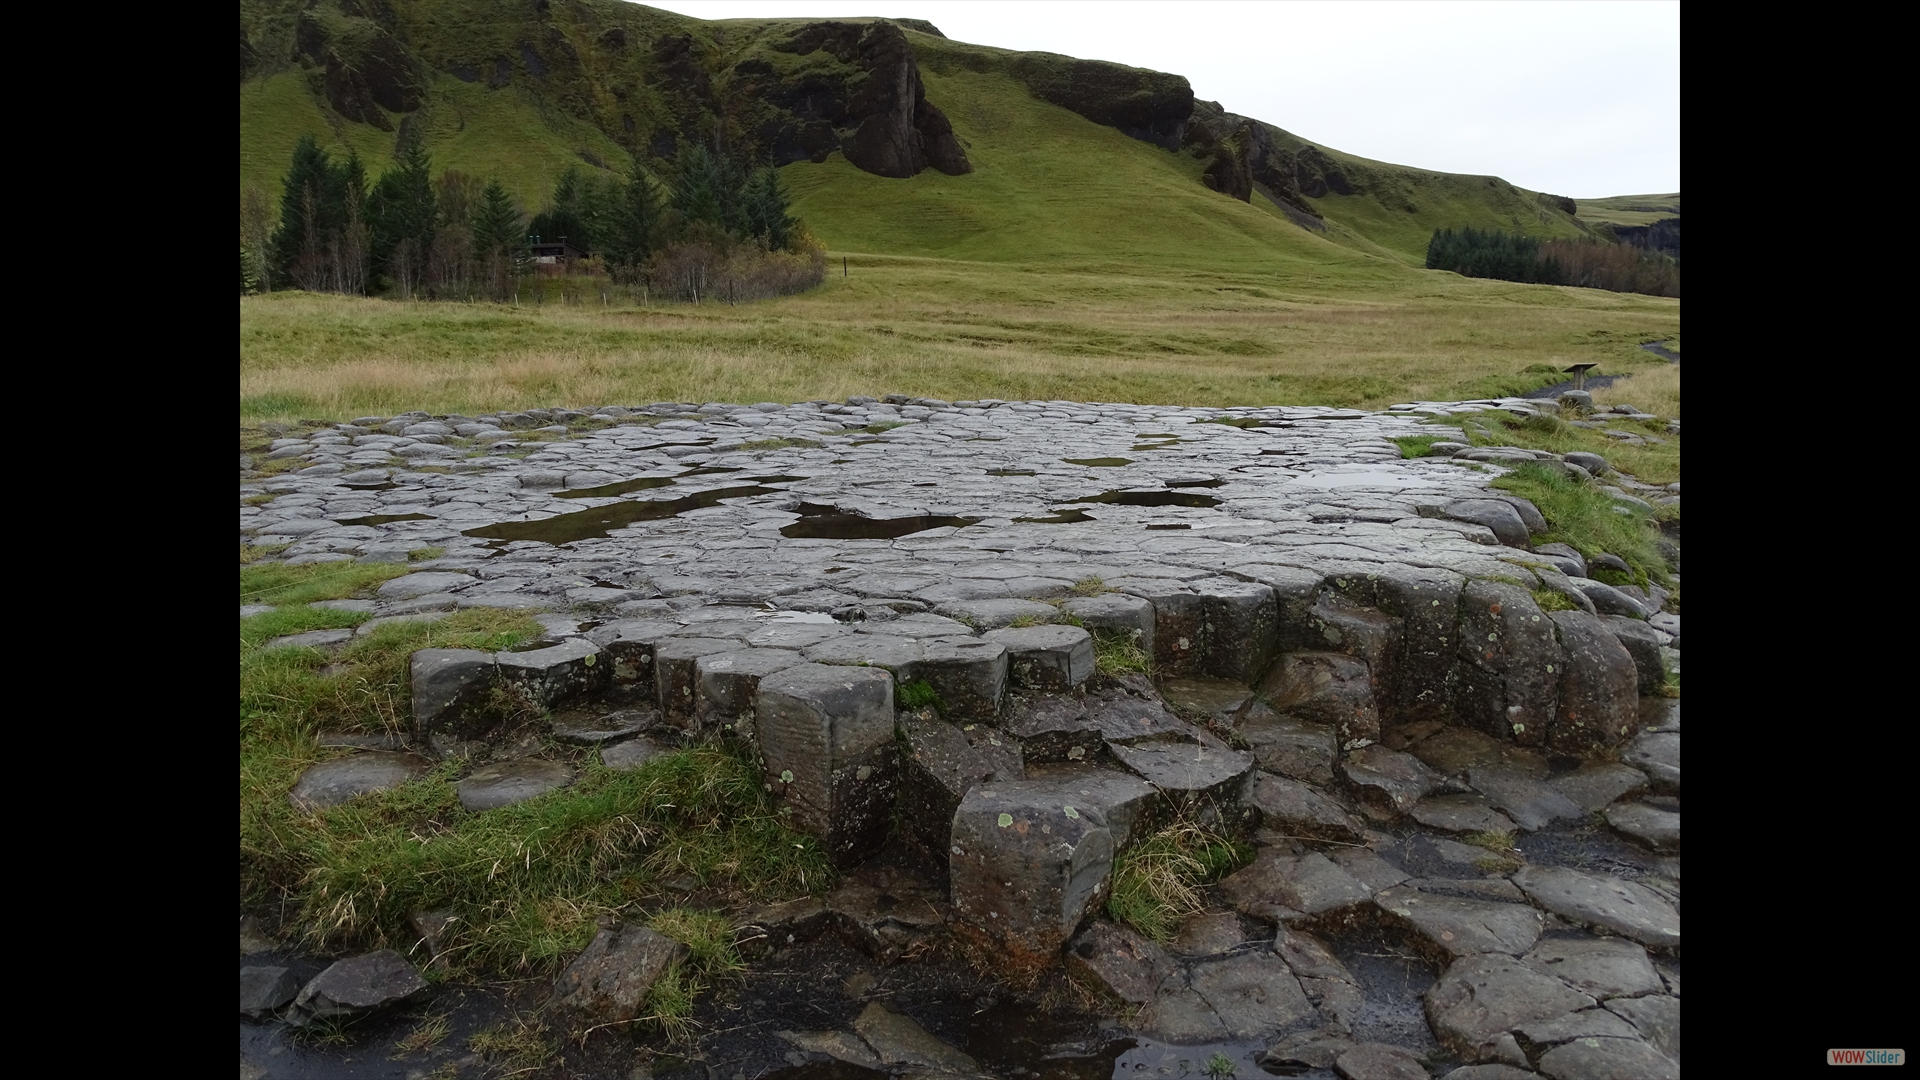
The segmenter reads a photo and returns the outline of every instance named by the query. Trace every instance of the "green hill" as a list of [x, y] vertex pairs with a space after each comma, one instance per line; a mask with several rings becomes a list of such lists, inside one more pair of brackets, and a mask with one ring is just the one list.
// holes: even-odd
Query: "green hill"
[[364, 0], [242, 0], [240, 181], [274, 199], [296, 141], [309, 133], [335, 153], [357, 152], [376, 176], [404, 134], [420, 133], [438, 168], [499, 177], [529, 210], [539, 208], [557, 176], [572, 164], [624, 171], [631, 161], [663, 173], [688, 141], [713, 142], [779, 165], [813, 231], [835, 250], [987, 261], [1068, 260], [1078, 265], [1164, 265], [1240, 270], [1338, 266], [1340, 275], [1397, 276], [1399, 266], [1420, 266], [1433, 229], [1469, 226], [1550, 237], [1586, 234], [1571, 201], [1519, 189], [1495, 177], [1446, 174], [1378, 162], [1307, 143], [1280, 128], [1194, 100], [1186, 78], [1101, 62], [956, 43], [916, 20], [699, 20], [615, 0], [419, 0], [401, 5]]
[[1584, 199], [1577, 202], [1577, 215], [1580, 220], [1591, 225], [1647, 226], [1661, 220], [1681, 217], [1681, 196], [1678, 192], [1669, 194], [1617, 196], [1599, 199]]

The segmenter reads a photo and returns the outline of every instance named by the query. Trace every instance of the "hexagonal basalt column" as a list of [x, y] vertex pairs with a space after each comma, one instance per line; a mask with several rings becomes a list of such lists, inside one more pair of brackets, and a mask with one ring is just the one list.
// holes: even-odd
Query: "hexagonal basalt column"
[[569, 638], [553, 646], [521, 652], [502, 652], [495, 655], [503, 686], [519, 692], [528, 702], [543, 708], [550, 708], [581, 700], [603, 689], [608, 682], [610, 665], [603, 663], [603, 649], [584, 638]]
[[1272, 660], [1277, 642], [1278, 609], [1274, 590], [1268, 585], [1222, 577], [1188, 584], [1201, 597], [1205, 623], [1202, 670], [1212, 675], [1245, 683], [1256, 681]]
[[609, 664], [609, 688], [616, 696], [656, 701], [654, 682], [654, 653], [657, 643], [686, 630], [679, 623], [656, 620], [618, 620], [595, 629], [586, 636], [605, 650]]
[[1009, 655], [1006, 646], [999, 642], [967, 637], [941, 637], [922, 641], [922, 658], [913, 665], [913, 676], [927, 681], [939, 695], [948, 715], [961, 718], [990, 719], [997, 717], [1008, 679]]
[[1151, 603], [1140, 597], [1115, 593], [1100, 596], [1071, 599], [1061, 604], [1061, 608], [1080, 620], [1084, 626], [1096, 631], [1117, 631], [1134, 637], [1142, 650], [1149, 657], [1154, 656], [1155, 628], [1155, 610]]
[[1633, 657], [1599, 616], [1575, 611], [1557, 611], [1550, 614], [1566, 656], [1557, 692], [1557, 715], [1547, 743], [1551, 749], [1572, 756], [1587, 756], [1622, 744], [1639, 727], [1638, 698], [1639, 674]]
[[735, 639], [692, 637], [662, 638], [654, 648], [654, 676], [656, 697], [664, 718], [690, 729], [697, 726], [696, 712], [698, 679], [697, 662], [701, 657], [745, 649], [744, 643]]
[[1091, 636], [1082, 627], [1047, 625], [991, 631], [983, 637], [1004, 646], [1007, 650], [1010, 679], [1014, 686], [1024, 689], [1044, 691], [1068, 691], [1082, 684], [1094, 672], [1095, 660]]
[[1050, 963], [1087, 913], [1103, 897], [1115, 850], [1105, 816], [1098, 808], [1078, 802], [1069, 782], [1051, 778], [976, 786], [962, 801], [953, 822], [949, 865], [955, 914], [964, 928], [988, 939], [1015, 969], [1033, 969]]
[[893, 804], [897, 778], [892, 675], [880, 668], [802, 663], [760, 679], [755, 733], [768, 781], [790, 825], [819, 839], [834, 863], [844, 868], [857, 864], [878, 849], [884, 839]]
[[483, 737], [498, 718], [488, 714], [489, 698], [499, 685], [499, 669], [493, 654], [471, 649], [425, 649], [414, 652], [410, 659], [412, 713], [417, 737], [430, 740], [435, 734], [464, 740]]
[[1461, 597], [1459, 648], [1450, 678], [1450, 695], [1457, 721], [1493, 735], [1532, 746], [1543, 742], [1556, 713], [1557, 696], [1564, 653], [1555, 633], [1555, 623], [1542, 613], [1524, 588], [1485, 580], [1472, 580], [1466, 584]]
[[757, 692], [760, 681], [766, 676], [803, 662], [799, 652], [780, 649], [742, 649], [700, 656], [695, 659], [695, 713], [700, 729], [707, 730], [730, 726], [740, 737], [751, 738], [757, 710]]

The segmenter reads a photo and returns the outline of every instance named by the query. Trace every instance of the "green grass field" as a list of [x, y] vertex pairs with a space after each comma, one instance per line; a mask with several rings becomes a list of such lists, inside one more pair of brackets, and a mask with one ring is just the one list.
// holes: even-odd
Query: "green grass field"
[[1679, 334], [1679, 303], [1650, 297], [1476, 280], [1417, 269], [1378, 245], [1347, 246], [1291, 224], [1262, 200], [1247, 205], [1199, 185], [1200, 161], [1153, 147], [1033, 98], [1008, 78], [930, 62], [923, 77], [966, 143], [976, 171], [956, 178], [930, 170], [904, 181], [862, 173], [836, 154], [823, 164], [795, 163], [782, 170], [798, 212], [834, 251], [829, 281], [809, 294], [737, 307], [619, 303], [579, 307], [430, 304], [279, 294], [240, 301], [242, 420], [335, 419], [416, 409], [469, 412], [542, 405], [634, 404], [659, 400], [785, 401], [897, 392], [944, 398], [1060, 398], [1190, 404], [1331, 404], [1361, 406], [1515, 393], [1552, 382], [1569, 363], [1596, 362], [1604, 373], [1657, 366], [1636, 343]]

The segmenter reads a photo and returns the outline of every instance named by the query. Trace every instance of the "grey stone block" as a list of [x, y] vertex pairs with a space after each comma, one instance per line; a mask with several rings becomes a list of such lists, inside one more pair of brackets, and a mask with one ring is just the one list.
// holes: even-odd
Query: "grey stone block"
[[1638, 691], [1640, 676], [1633, 657], [1600, 617], [1576, 611], [1558, 611], [1550, 613], [1564, 654], [1557, 692], [1556, 718], [1546, 743], [1553, 752], [1586, 758], [1620, 745], [1637, 730], [1639, 719]]
[[550, 647], [520, 652], [502, 652], [495, 655], [503, 686], [520, 694], [527, 701], [546, 710], [582, 701], [602, 690], [608, 685], [611, 665], [605, 663], [602, 648], [584, 638], [570, 638]]
[[1061, 603], [1061, 609], [1079, 619], [1084, 626], [1094, 631], [1113, 631], [1126, 634], [1137, 634], [1136, 640], [1144, 653], [1150, 657], [1154, 655], [1155, 616], [1153, 605], [1141, 597], [1115, 593], [1100, 596], [1075, 598]]
[[696, 686], [695, 713], [700, 729], [708, 731], [729, 726], [742, 738], [751, 738], [760, 679], [803, 662], [800, 652], [780, 649], [740, 649], [731, 651], [701, 655], [695, 658]]
[[1079, 804], [1077, 795], [1057, 777], [977, 786], [963, 799], [953, 821], [949, 865], [955, 916], [968, 928], [997, 945], [1012, 966], [1031, 968], [1049, 965], [1089, 911], [1102, 901], [1116, 850], [1104, 814], [1094, 806]]
[[893, 804], [897, 779], [893, 679], [885, 669], [803, 663], [761, 678], [755, 732], [769, 782], [788, 824], [819, 839], [836, 866], [852, 866], [874, 853], [884, 839]]
[[997, 642], [1007, 649], [1009, 680], [1014, 687], [1042, 691], [1068, 691], [1082, 684], [1094, 672], [1095, 660], [1091, 636], [1081, 627], [1055, 625], [996, 630], [982, 636], [987, 640]]

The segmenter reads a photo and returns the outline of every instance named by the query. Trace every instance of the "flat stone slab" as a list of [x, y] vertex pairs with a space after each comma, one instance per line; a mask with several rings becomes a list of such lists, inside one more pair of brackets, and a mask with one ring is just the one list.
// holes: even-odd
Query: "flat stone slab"
[[1670, 903], [1646, 887], [1613, 878], [1596, 876], [1561, 867], [1526, 866], [1512, 879], [1535, 903], [1571, 921], [1616, 933], [1653, 947], [1674, 948], [1680, 945], [1680, 916]]
[[1250, 944], [1266, 945], [1266, 934], [1257, 939], [1246, 932], [1238, 915], [1231, 912], [1192, 915], [1184, 921], [1169, 946], [1174, 953], [1191, 957], [1209, 957], [1236, 951]]
[[1655, 790], [1678, 793], [1680, 789], [1680, 736], [1678, 731], [1641, 733], [1621, 755], [1624, 762], [1643, 771], [1653, 783]]
[[605, 767], [619, 771], [632, 771], [666, 751], [659, 745], [644, 737], [637, 737], [603, 746], [600, 752], [601, 762]]
[[1186, 980], [1169, 979], [1135, 1022], [1139, 1031], [1175, 1043], [1198, 1043], [1273, 1037], [1318, 1021], [1318, 1014], [1296, 978], [1281, 959], [1269, 953], [1249, 953], [1195, 966]]
[[1253, 756], [1244, 752], [1204, 744], [1160, 740], [1130, 744], [1110, 744], [1109, 750], [1118, 761], [1163, 792], [1237, 804], [1244, 784], [1254, 769]]
[[1031, 622], [1051, 623], [1059, 619], [1062, 610], [1052, 605], [1037, 601], [1013, 598], [1002, 598], [951, 602], [939, 605], [935, 610], [939, 614], [959, 621], [978, 630], [984, 631], [1001, 629], [1018, 620], [1025, 619]]
[[305, 810], [315, 810], [341, 804], [358, 795], [393, 789], [421, 776], [431, 769], [431, 762], [410, 754], [374, 751], [360, 753], [313, 765], [303, 772], [288, 796], [292, 805]]
[[1339, 766], [1348, 781], [1364, 793], [1389, 806], [1398, 813], [1409, 813], [1418, 801], [1434, 789], [1440, 779], [1418, 759], [1410, 754], [1376, 745], [1366, 747], [1354, 753]]
[[350, 641], [354, 636], [354, 631], [349, 629], [323, 629], [278, 637], [265, 642], [262, 649], [296, 648], [333, 649]]
[[581, 1013], [592, 1022], [611, 1023], [630, 1021], [640, 1015], [652, 988], [673, 964], [684, 960], [689, 954], [688, 946], [642, 926], [617, 925], [600, 929], [585, 950], [564, 970], [554, 985], [553, 1004], [559, 1008]]
[[1494, 809], [1484, 796], [1469, 794], [1429, 796], [1416, 803], [1409, 814], [1415, 821], [1429, 828], [1458, 833], [1483, 832], [1513, 832], [1516, 827], [1514, 822], [1505, 815]]
[[1468, 772], [1468, 781], [1477, 790], [1484, 794], [1492, 805], [1505, 812], [1520, 828], [1530, 831], [1542, 829], [1556, 821], [1576, 819], [1584, 815], [1582, 808], [1554, 787], [1507, 766], [1491, 765], [1471, 768]]
[[1333, 728], [1276, 715], [1257, 702], [1235, 728], [1250, 749], [1261, 769], [1294, 779], [1325, 785], [1334, 782], [1333, 764], [1338, 755], [1337, 737]]
[[1457, 959], [1425, 994], [1425, 1011], [1433, 1032], [1445, 1046], [1469, 1060], [1488, 1060], [1496, 1055], [1495, 1040], [1526, 1023], [1547, 1019], [1594, 1006], [1594, 999], [1549, 976], [1542, 975], [1514, 957], [1492, 954], [1478, 954]]
[[1667, 851], [1679, 850], [1680, 844], [1680, 813], [1662, 810], [1639, 802], [1612, 806], [1606, 812], [1606, 820], [1615, 830], [1657, 849]]
[[1623, 997], [1606, 1002], [1606, 1008], [1628, 1020], [1643, 1039], [1657, 1051], [1676, 1062], [1681, 1061], [1680, 1036], [1680, 998], [1655, 994], [1641, 997]]
[[1541, 1056], [1539, 1067], [1542, 1074], [1555, 1080], [1602, 1080], [1627, 1076], [1649, 1080], [1678, 1080], [1680, 1073], [1679, 1065], [1639, 1039], [1609, 1038], [1588, 1038], [1575, 1040], [1553, 1048]]
[[408, 1003], [426, 995], [430, 986], [406, 959], [392, 949], [385, 949], [335, 962], [303, 987], [295, 999], [287, 1016], [289, 1024], [300, 1027], [313, 1020], [361, 1015]]
[[1317, 851], [1297, 856], [1271, 848], [1262, 851], [1255, 861], [1220, 882], [1221, 895], [1239, 912], [1271, 922], [1284, 922], [1366, 902], [1373, 894], [1366, 886]]
[[1266, 827], [1294, 837], [1353, 843], [1365, 842], [1366, 826], [1359, 819], [1309, 785], [1262, 771], [1256, 775], [1250, 798], [1251, 804], [1260, 811]]
[[1646, 773], [1620, 763], [1603, 762], [1586, 765], [1574, 771], [1551, 779], [1548, 783], [1587, 814], [1600, 811], [1616, 800], [1645, 789], [1647, 785]]
[[870, 1002], [853, 1022], [853, 1028], [886, 1065], [932, 1070], [936, 1074], [973, 1074], [979, 1071], [979, 1063], [969, 1055], [933, 1036], [911, 1018], [892, 1012], [877, 1002]]
[[1162, 682], [1160, 688], [1168, 704], [1194, 714], [1228, 717], [1239, 711], [1251, 698], [1252, 688], [1229, 680], [1205, 678], [1169, 678]]
[[1334, 1066], [1336, 1072], [1346, 1080], [1429, 1080], [1430, 1074], [1417, 1056], [1403, 1048], [1380, 1043], [1365, 1043], [1344, 1052], [1335, 1059]]
[[589, 709], [568, 710], [554, 716], [551, 733], [558, 741], [582, 745], [597, 745], [629, 737], [659, 724], [661, 719], [657, 710], [646, 708], [610, 709]]
[[1402, 919], [1435, 948], [1452, 957], [1484, 953], [1519, 955], [1533, 945], [1544, 927], [1539, 911], [1527, 905], [1425, 893], [1411, 887], [1397, 887], [1381, 892], [1372, 899], [1382, 911]]
[[559, 763], [537, 759], [519, 759], [482, 766], [458, 783], [456, 789], [462, 806], [469, 811], [481, 811], [513, 805], [570, 785], [575, 780], [571, 770]]
[[1536, 944], [1522, 959], [1535, 970], [1557, 978], [1578, 990], [1603, 1001], [1614, 998], [1630, 998], [1661, 992], [1662, 984], [1645, 948], [1635, 942], [1615, 937], [1598, 938], [1582, 936], [1549, 938]]

